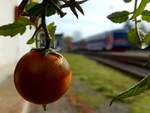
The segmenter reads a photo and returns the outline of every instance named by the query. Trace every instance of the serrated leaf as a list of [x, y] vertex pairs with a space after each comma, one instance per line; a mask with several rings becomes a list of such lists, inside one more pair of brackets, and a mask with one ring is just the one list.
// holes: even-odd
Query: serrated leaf
[[148, 22], [150, 22], [150, 11], [146, 10], [145, 9], [142, 13], [142, 20], [144, 20]]
[[114, 101], [119, 100], [123, 100], [121, 99], [128, 98], [129, 97], [138, 95], [150, 89], [150, 74], [147, 76], [135, 85], [126, 91], [113, 98], [110, 104], [111, 105]]
[[133, 1], [131, 0], [122, 0], [127, 3]]
[[141, 43], [136, 30], [134, 27], [133, 29], [131, 29], [128, 33], [128, 39], [129, 43], [133, 46], [140, 46]]
[[115, 12], [107, 16], [108, 19], [115, 23], [120, 23], [124, 22], [128, 20], [129, 12], [127, 11], [122, 11], [118, 12]]
[[144, 37], [143, 42], [143, 43], [150, 44], [150, 32]]
[[26, 25], [30, 25], [31, 24], [29, 20], [27, 18], [23, 17], [19, 18], [18, 20], [11, 24], [1, 26], [0, 29], [0, 35], [7, 36], [11, 36], [12, 37], [18, 34], [19, 32], [19, 34], [23, 34], [24, 33], [26, 29]]
[[149, 1], [150, 0], [141, 0], [141, 2], [139, 6], [133, 14], [131, 18], [131, 19], [135, 19], [137, 16], [141, 15], [141, 14], [144, 10], [146, 6]]
[[27, 41], [27, 44], [33, 44], [35, 40], [33, 37], [31, 38]]

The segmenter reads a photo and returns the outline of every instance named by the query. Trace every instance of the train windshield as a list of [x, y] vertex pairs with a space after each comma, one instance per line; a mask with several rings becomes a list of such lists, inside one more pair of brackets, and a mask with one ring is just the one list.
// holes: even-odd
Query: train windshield
[[113, 35], [114, 38], [127, 38], [128, 36], [127, 32], [114, 32]]
[[113, 48], [129, 48], [128, 36], [127, 32], [123, 31], [119, 32], [114, 32], [113, 35]]

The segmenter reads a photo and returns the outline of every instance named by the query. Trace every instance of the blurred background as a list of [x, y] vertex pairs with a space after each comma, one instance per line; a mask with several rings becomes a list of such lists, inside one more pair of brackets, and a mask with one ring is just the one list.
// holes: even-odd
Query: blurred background
[[[26, 42], [32, 35], [35, 29], [30, 30], [27, 28], [26, 32], [22, 36], [18, 35], [12, 38], [0, 36], [0, 113], [71, 113], [150, 113], [150, 101], [149, 92], [136, 97], [114, 103], [110, 108], [109, 103], [112, 97], [127, 89], [149, 73], [149, 65], [145, 65], [149, 60], [149, 46], [144, 46], [145, 49], [141, 49], [136, 47], [132, 47], [129, 42], [127, 32], [133, 27], [133, 23], [129, 22], [121, 24], [115, 24], [108, 20], [107, 16], [113, 12], [118, 11], [124, 10], [133, 11], [133, 2], [124, 4], [123, 0], [111, 0], [107, 1], [103, 0], [90, 0], [82, 5], [85, 14], [84, 16], [79, 13], [79, 18], [77, 19], [69, 9], [64, 9], [64, 12], [68, 12], [66, 16], [61, 19], [57, 14], [47, 19], [47, 24], [53, 22], [57, 25], [56, 36], [56, 49], [60, 52], [66, 57], [70, 64], [73, 72], [73, 79], [71, 87], [67, 93], [61, 99], [54, 103], [48, 105], [48, 110], [44, 112], [41, 106], [32, 104], [27, 102], [21, 98], [14, 87], [13, 78], [13, 72], [16, 64], [20, 57], [30, 50], [34, 45], [27, 45]], [[0, 0], [0, 25], [3, 25], [14, 22], [14, 18], [15, 6], [19, 4], [21, 0]], [[139, 26], [147, 32], [149, 31], [149, 23], [144, 22]], [[41, 31], [40, 36], [43, 40], [45, 36]], [[38, 46], [43, 46], [44, 43], [40, 42]]]

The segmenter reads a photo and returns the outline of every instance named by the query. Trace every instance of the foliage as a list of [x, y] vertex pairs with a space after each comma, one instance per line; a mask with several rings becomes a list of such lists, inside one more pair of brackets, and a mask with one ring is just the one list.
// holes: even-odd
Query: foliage
[[[135, 6], [134, 6], [135, 8], [133, 12], [126, 11], [122, 10], [124, 11], [118, 11], [111, 14], [106, 17], [112, 21], [112, 22], [117, 23], [122, 23], [128, 21], [134, 21], [135, 23], [135, 30], [131, 29], [129, 33], [129, 40], [131, 43], [131, 44], [135, 45], [142, 46], [143, 41], [145, 43], [149, 43], [150, 36], [149, 38], [148, 36], [150, 35], [146, 35], [142, 36], [140, 35], [142, 31], [141, 32], [141, 28], [139, 31], [138, 24], [141, 22], [143, 21], [141, 20], [149, 22], [150, 20], [150, 11], [146, 10], [145, 8], [148, 4], [150, 1], [148, 0], [141, 0], [141, 1], [138, 7], [137, 8], [137, 4], [138, 0], [135, 0]], [[131, 0], [123, 0], [126, 2], [131, 2]], [[144, 40], [145, 38], [146, 36], [146, 40]], [[133, 35], [133, 37], [130, 36]], [[140, 40], [140, 44], [139, 42]]]
[[134, 46], [140, 46], [140, 40], [141, 39], [137, 38], [138, 37], [138, 33], [137, 33], [135, 28], [132, 28], [128, 33], [128, 39], [129, 43], [130, 43]]
[[134, 86], [129, 89], [128, 90], [113, 98], [113, 99], [110, 104], [112, 104], [113, 101], [118, 100], [132, 96], [135, 96], [144, 92], [145, 91], [150, 89], [150, 75], [147, 76], [142, 80]]
[[141, 0], [141, 2], [139, 6], [134, 12], [131, 18], [131, 19], [135, 19], [136, 18], [140, 15], [141, 15], [144, 10], [144, 9], [148, 3], [150, 1], [148, 0]]
[[26, 28], [27, 25], [34, 26], [36, 29], [33, 35], [27, 42], [27, 44], [31, 44], [36, 43], [37, 45], [37, 38], [38, 34], [41, 30], [45, 32], [46, 40], [46, 45], [45, 49], [52, 47], [54, 48], [55, 33], [56, 27], [54, 24], [55, 23], [51, 23], [47, 26], [45, 17], [49, 17], [57, 13], [61, 18], [65, 16], [67, 14], [61, 9], [69, 7], [76, 17], [78, 18], [78, 14], [76, 10], [76, 9], [83, 14], [84, 14], [83, 10], [80, 5], [81, 4], [87, 1], [87, 0], [78, 1], [74, 0], [43, 0], [40, 2], [32, 2], [32, 0], [22, 0], [22, 1], [16, 8], [15, 17], [15, 21], [12, 23], [7, 25], [1, 26], [0, 27], [0, 35], [6, 36], [10, 36], [12, 37], [18, 34], [18, 33], [22, 35], [25, 32]]
[[145, 9], [142, 13], [142, 20], [149, 22], [150, 22], [150, 11], [146, 10]]
[[[108, 14], [108, 19], [115, 23], [122, 23], [128, 21], [134, 21], [135, 23], [135, 28], [130, 29], [130, 31], [128, 33], [128, 39], [131, 44], [138, 47], [142, 47], [142, 44], [150, 44], [150, 32], [146, 34], [145, 33], [142, 29], [138, 28], [138, 24], [143, 21], [145, 21], [150, 22], [150, 11], [146, 10], [146, 6], [148, 5], [150, 1], [148, 0], [140, 0], [140, 4], [138, 5], [139, 0], [134, 0], [135, 1], [134, 10], [133, 12], [123, 11], [116, 12], [109, 15]], [[144, 79], [139, 82], [134, 86], [126, 91], [113, 98], [110, 104], [112, 104], [114, 101], [123, 99], [129, 97], [137, 95], [142, 93], [150, 89], [150, 75], [149, 75], [144, 78]], [[132, 0], [124, 0], [125, 3], [130, 3], [128, 2], [134, 1]]]
[[117, 12], [110, 14], [112, 15], [107, 16], [107, 18], [111, 20], [113, 22], [117, 23], [121, 23], [127, 21], [128, 19], [129, 12], [127, 11], [120, 11], [122, 12]]
[[19, 19], [15, 21], [15, 23], [10, 24], [1, 26], [0, 29], [0, 34], [6, 36], [11, 36], [12, 37], [18, 34], [18, 33], [23, 34], [25, 32], [26, 28], [26, 26], [31, 24], [29, 20], [23, 17], [19, 18]]

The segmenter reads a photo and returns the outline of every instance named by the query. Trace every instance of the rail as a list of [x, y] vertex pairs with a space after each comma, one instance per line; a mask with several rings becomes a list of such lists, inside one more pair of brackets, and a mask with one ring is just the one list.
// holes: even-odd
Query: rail
[[94, 60], [96, 60], [96, 61], [110, 66], [126, 72], [136, 75], [136, 77], [142, 78], [146, 76], [146, 75], [150, 73], [150, 65], [147, 65], [149, 61], [149, 53], [147, 52], [131, 51], [133, 52], [101, 52], [101, 53], [82, 51], [81, 53], [81, 51], [78, 53], [83, 54]]

